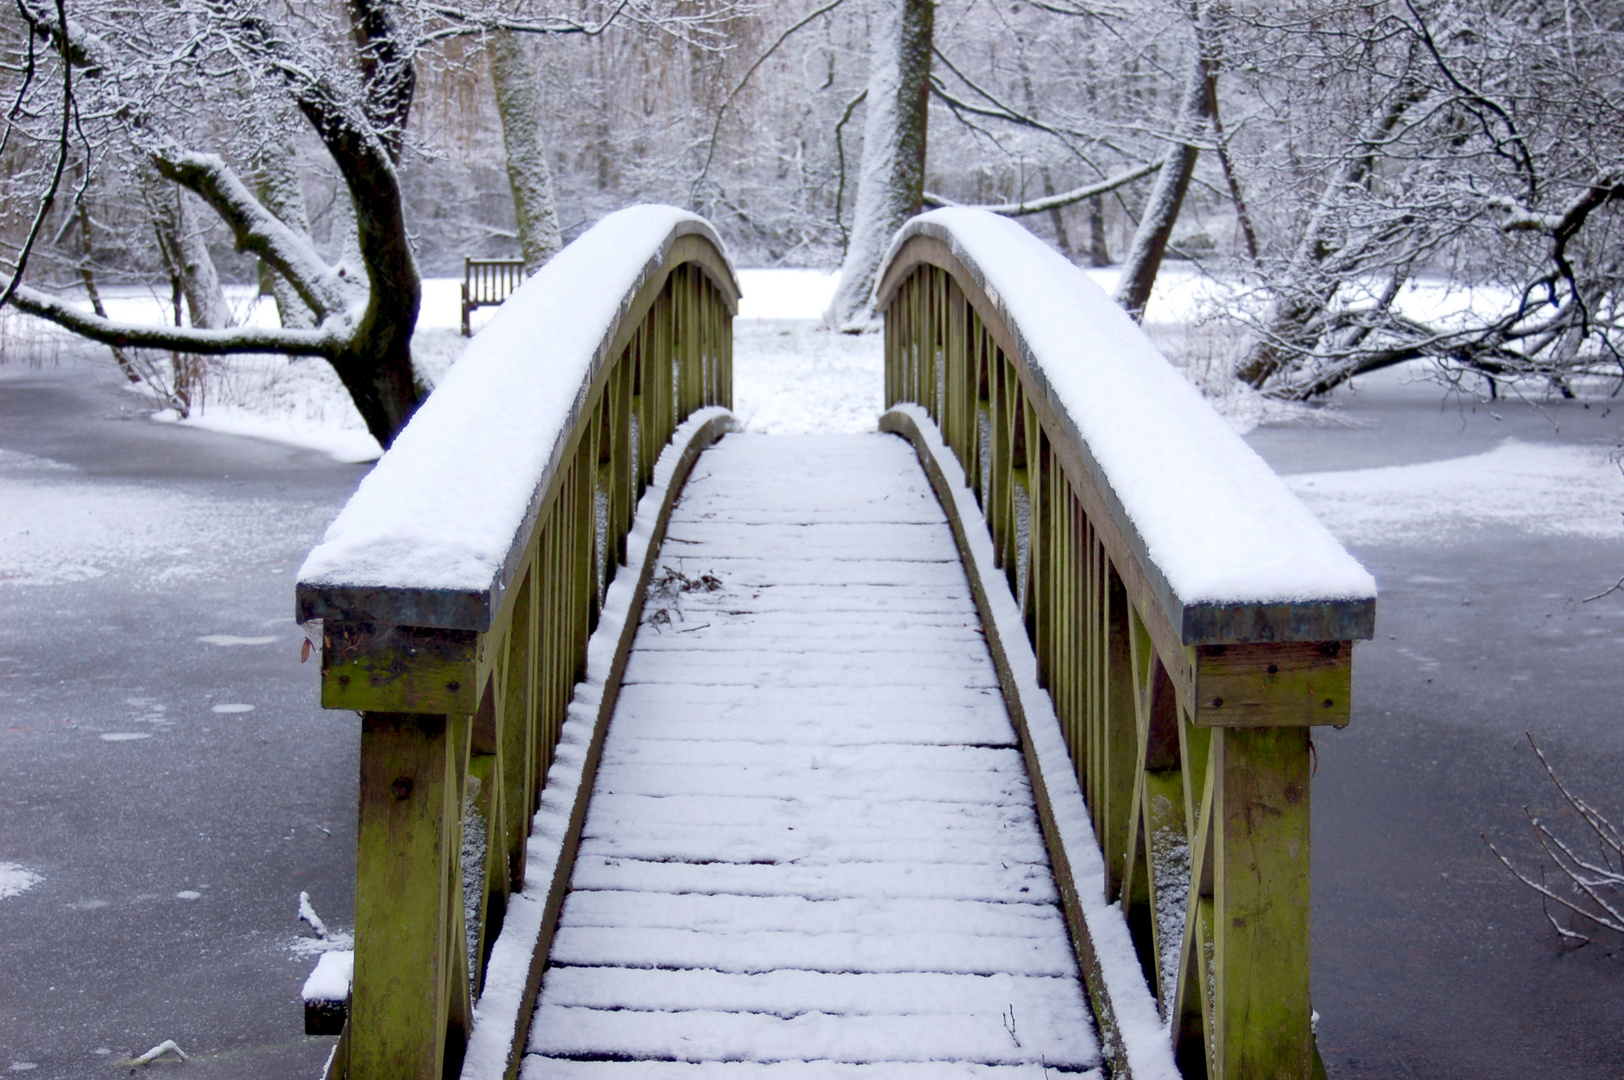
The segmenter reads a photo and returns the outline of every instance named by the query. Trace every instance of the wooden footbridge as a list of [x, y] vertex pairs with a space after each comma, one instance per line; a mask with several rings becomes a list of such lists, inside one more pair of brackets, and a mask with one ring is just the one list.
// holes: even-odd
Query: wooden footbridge
[[874, 435], [824, 438], [729, 435], [735, 278], [709, 225], [672, 208], [638, 207], [610, 216], [516, 290], [355, 494], [299, 575], [299, 619], [322, 620], [322, 703], [361, 714], [360, 806], [353, 983], [306, 988], [310, 1016], [343, 1017], [328, 1076], [367, 1079], [1133, 1076], [1298, 1079], [1321, 1074], [1311, 1026], [1309, 928], [1311, 726], [1348, 723], [1352, 643], [1373, 629], [1374, 583], [1085, 276], [1011, 222], [966, 210], [918, 217], [894, 242], [882, 278], [888, 410]]

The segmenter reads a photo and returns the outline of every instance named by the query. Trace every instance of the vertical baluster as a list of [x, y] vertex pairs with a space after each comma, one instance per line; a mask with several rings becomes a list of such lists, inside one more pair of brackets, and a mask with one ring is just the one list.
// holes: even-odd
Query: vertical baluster
[[1138, 743], [1134, 717], [1132, 668], [1130, 655], [1128, 603], [1124, 583], [1107, 561], [1107, 588], [1105, 600], [1106, 648], [1105, 723], [1106, 727], [1104, 804], [1101, 815], [1105, 823], [1100, 836], [1107, 877], [1107, 896], [1114, 899], [1120, 895], [1126, 856], [1125, 848], [1130, 816]]

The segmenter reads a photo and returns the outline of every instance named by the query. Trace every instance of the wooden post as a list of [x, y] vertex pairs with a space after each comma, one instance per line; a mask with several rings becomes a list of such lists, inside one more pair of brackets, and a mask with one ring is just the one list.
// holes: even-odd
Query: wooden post
[[1215, 980], [1213, 1010], [1213, 1080], [1300, 1080], [1309, 1076], [1314, 1053], [1309, 1002], [1309, 756], [1307, 727], [1227, 728], [1214, 730], [1214, 886]]
[[447, 1050], [448, 1026], [467, 1013], [454, 999], [457, 988], [467, 984], [460, 940], [448, 940], [453, 906], [460, 913], [461, 777], [467, 745], [467, 718], [462, 715], [368, 713], [363, 713], [356, 888], [356, 966], [350, 1018], [349, 1080], [439, 1080]]

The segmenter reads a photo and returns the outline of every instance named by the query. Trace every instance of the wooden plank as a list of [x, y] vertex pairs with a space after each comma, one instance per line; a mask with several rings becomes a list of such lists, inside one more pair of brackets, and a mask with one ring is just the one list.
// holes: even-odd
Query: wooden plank
[[473, 713], [477, 704], [479, 635], [472, 631], [346, 623], [334, 620], [323, 623], [321, 702], [324, 708], [370, 712]]

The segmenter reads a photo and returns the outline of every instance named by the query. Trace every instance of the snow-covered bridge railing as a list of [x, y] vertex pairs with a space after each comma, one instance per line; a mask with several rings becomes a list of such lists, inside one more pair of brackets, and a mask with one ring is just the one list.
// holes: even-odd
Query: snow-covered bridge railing
[[[1348, 723], [1352, 641], [1372, 636], [1375, 583], [1154, 348], [1135, 324], [1077, 269], [1011, 221], [976, 211], [942, 210], [914, 219], [894, 241], [878, 292], [886, 323], [886, 428], [911, 437], [951, 516], [960, 474], [978, 501], [1028, 642], [999, 641], [995, 618], [985, 619], [1009, 696], [1011, 657], [1019, 646], [1048, 692], [1103, 856], [1105, 901], [1121, 900], [1134, 948], [1186, 1078], [1310, 1078], [1317, 1066], [1309, 998], [1310, 726]], [[1053, 781], [1034, 766], [1033, 779], [1082, 966], [1106, 1035], [1132, 1025], [1115, 1015], [1107, 944], [1091, 940], [1082, 880], [1070, 881]], [[988, 582], [973, 581], [987, 615]], [[956, 519], [961, 546], [973, 539]]]
[[346, 1030], [328, 1075], [374, 1080], [456, 1076], [476, 1015], [512, 1075], [579, 834], [603, 723], [613, 705], [650, 563], [643, 557], [659, 540], [673, 499], [699, 451], [726, 428], [731, 397], [731, 322], [739, 288], [714, 231], [702, 220], [669, 207], [638, 207], [608, 216], [514, 292], [361, 485], [300, 572], [296, 599], [300, 621], [321, 619], [323, 706], [362, 713], [354, 978]]

